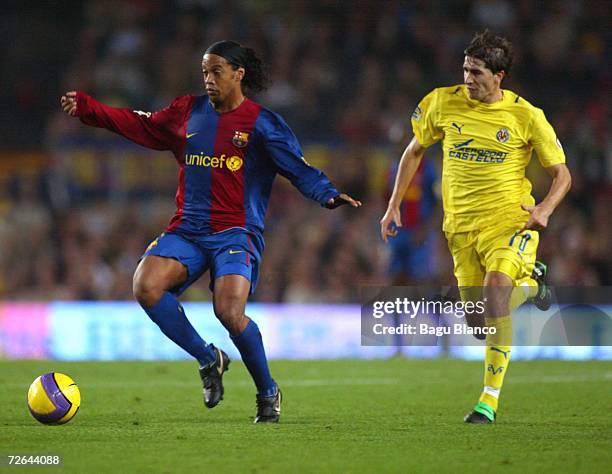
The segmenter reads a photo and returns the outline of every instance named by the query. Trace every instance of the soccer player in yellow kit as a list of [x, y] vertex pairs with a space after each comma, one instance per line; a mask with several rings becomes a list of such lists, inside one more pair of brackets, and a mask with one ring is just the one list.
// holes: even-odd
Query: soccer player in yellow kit
[[[505, 39], [485, 31], [475, 35], [465, 52], [464, 65], [464, 84], [434, 89], [421, 101], [411, 117], [414, 137], [404, 152], [387, 210], [380, 223], [382, 240], [395, 236], [401, 224], [399, 209], [400, 202], [427, 148], [441, 139], [443, 146], [442, 190], [444, 213], [443, 227], [454, 262], [454, 269], [463, 301], [484, 296], [486, 303], [485, 324], [496, 329], [496, 333], [486, 335], [484, 388], [476, 407], [464, 418], [467, 423], [493, 423], [496, 417], [499, 395], [509, 362], [512, 331], [510, 311], [530, 297], [541, 310], [550, 306], [550, 291], [545, 285], [546, 266], [535, 260], [540, 231], [546, 228], [550, 216], [570, 188], [571, 178], [561, 145], [543, 112], [512, 91], [501, 89], [501, 82], [510, 71], [513, 59], [512, 45]], [[552, 184], [544, 200], [536, 205], [531, 193], [532, 186], [524, 174], [534, 149], [539, 161], [552, 178]]]

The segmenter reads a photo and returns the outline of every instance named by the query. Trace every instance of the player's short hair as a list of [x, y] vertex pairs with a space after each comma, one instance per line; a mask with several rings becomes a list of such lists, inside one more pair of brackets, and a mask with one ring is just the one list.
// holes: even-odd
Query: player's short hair
[[509, 74], [514, 60], [514, 52], [512, 44], [506, 38], [495, 35], [486, 28], [484, 31], [476, 33], [468, 46], [463, 53], [467, 56], [472, 57], [483, 61], [486, 67], [491, 70], [494, 74], [503, 70], [506, 76]]
[[245, 74], [241, 82], [242, 87], [252, 92], [258, 92], [266, 89], [269, 83], [269, 79], [268, 68], [258, 56], [253, 49], [242, 45], [236, 41], [224, 40], [213, 44], [208, 48], [204, 54], [216, 54], [226, 59], [236, 71], [240, 67], [244, 68]]

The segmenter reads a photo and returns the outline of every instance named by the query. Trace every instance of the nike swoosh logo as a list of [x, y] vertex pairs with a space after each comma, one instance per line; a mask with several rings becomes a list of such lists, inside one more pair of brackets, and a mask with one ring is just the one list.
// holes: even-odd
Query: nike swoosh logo
[[220, 363], [219, 367], [218, 365], [217, 368], [218, 374], [221, 375], [223, 374], [223, 356], [220, 351], [221, 350], [217, 349], [219, 357]]
[[244, 252], [244, 250], [229, 250], [230, 255], [231, 254], [235, 254]]
[[188, 133], [186, 134], [186, 138], [188, 139], [198, 134], [198, 132], [194, 132], [196, 133]]

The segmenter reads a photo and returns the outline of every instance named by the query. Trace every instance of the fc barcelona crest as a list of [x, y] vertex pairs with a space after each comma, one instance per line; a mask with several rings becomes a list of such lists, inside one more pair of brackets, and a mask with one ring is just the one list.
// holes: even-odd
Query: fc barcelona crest
[[239, 148], [243, 148], [247, 146], [248, 145], [249, 135], [248, 133], [239, 131], [235, 131], [233, 137], [232, 142], [235, 146]]
[[503, 143], [507, 142], [510, 136], [509, 135], [509, 131], [505, 128], [500, 128], [497, 133], [496, 136], [497, 140], [501, 143]]

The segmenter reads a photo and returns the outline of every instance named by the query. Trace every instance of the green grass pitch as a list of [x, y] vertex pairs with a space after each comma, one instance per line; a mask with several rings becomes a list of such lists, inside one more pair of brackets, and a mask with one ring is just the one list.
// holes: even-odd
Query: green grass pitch
[[[512, 362], [504, 389], [500, 415], [495, 425], [479, 426], [464, 425], [462, 417], [474, 404], [481, 388], [482, 363], [453, 360], [416, 360], [396, 359], [368, 361], [272, 361], [272, 370], [285, 395], [280, 425], [252, 425], [255, 408], [254, 388], [243, 365], [235, 361], [225, 378], [225, 400], [213, 410], [205, 410], [201, 398], [201, 387], [194, 362], [112, 362], [0, 361], [0, 452], [4, 456], [16, 453], [60, 453], [64, 459], [62, 467], [1, 467], [2, 472], [176, 473], [180, 472], [231, 473], [309, 472], [320, 473], [402, 472], [573, 473], [609, 472], [612, 464], [612, 362]], [[43, 426], [30, 417], [25, 401], [28, 386], [35, 377], [47, 371], [62, 371], [77, 380], [84, 401], [75, 419], [63, 426]]]

